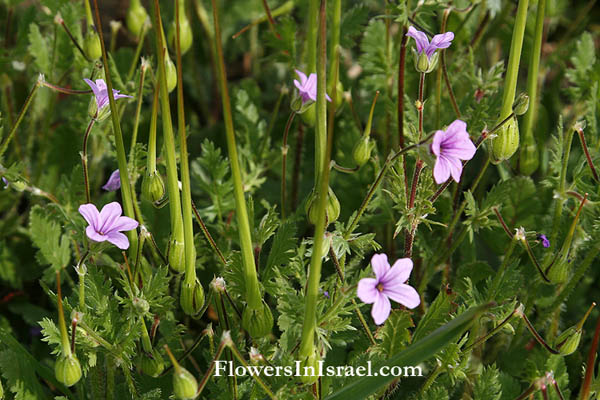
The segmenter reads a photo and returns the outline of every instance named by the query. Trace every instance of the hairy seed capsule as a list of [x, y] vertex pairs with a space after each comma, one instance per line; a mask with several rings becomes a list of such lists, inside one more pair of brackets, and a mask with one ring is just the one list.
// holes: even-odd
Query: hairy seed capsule
[[356, 164], [360, 166], [364, 165], [370, 158], [372, 150], [374, 146], [374, 143], [370, 141], [370, 136], [362, 136], [359, 140], [354, 147], [353, 152], [353, 158]]
[[188, 284], [184, 282], [181, 285], [180, 299], [180, 303], [182, 308], [185, 313], [191, 316], [197, 315], [204, 305], [205, 299], [204, 291], [202, 286], [196, 278], [195, 284]]
[[243, 313], [242, 320], [242, 327], [248, 332], [252, 338], [260, 338], [269, 334], [273, 326], [273, 317], [270, 309], [267, 304], [263, 301], [261, 305], [258, 309], [251, 309], [250, 307], [246, 307]]
[[168, 259], [170, 267], [175, 271], [180, 273], [185, 270], [185, 247], [184, 242], [177, 241], [176, 239], [172, 238], [169, 244], [169, 250]]
[[[191, 47], [193, 42], [193, 33], [189, 21], [185, 15], [180, 16], [180, 47], [182, 55], [186, 53]], [[172, 49], [176, 49], [176, 24], [174, 20], [171, 24], [168, 35], [170, 45]]]
[[[329, 188], [326, 206], [326, 215], [327, 223], [331, 223], [335, 222], [338, 218], [340, 213], [340, 204], [335, 194], [331, 188]], [[307, 214], [309, 220], [314, 226], [317, 221], [317, 199], [316, 192], [313, 190], [309, 196], [309, 200], [307, 201], [305, 210]]]
[[193, 375], [189, 371], [182, 367], [178, 367], [173, 376], [173, 389], [175, 397], [182, 400], [193, 399], [195, 398], [198, 390], [198, 385], [197, 381]]
[[311, 103], [308, 107], [302, 107], [301, 116], [303, 122], [311, 128], [315, 126], [316, 118], [316, 108], [315, 103]]
[[566, 330], [560, 335], [556, 338], [554, 346], [561, 354], [565, 356], [571, 354], [577, 350], [581, 337], [582, 332], [575, 327], [571, 327]]
[[102, 55], [101, 45], [99, 36], [97, 32], [91, 27], [89, 27], [86, 36], [84, 40], [84, 50], [86, 55], [90, 60], [94, 60], [99, 59]]
[[136, 4], [132, 1], [126, 15], [126, 24], [128, 29], [134, 36], [138, 37], [140, 34], [144, 24], [148, 18], [148, 14], [144, 7], [140, 3]]
[[516, 118], [512, 118], [507, 122], [498, 130], [497, 137], [494, 138], [492, 142], [492, 163], [497, 164], [512, 157], [519, 147], [519, 128]]
[[165, 56], [165, 71], [167, 83], [167, 87], [168, 91], [169, 92], [173, 91], [177, 84], [177, 72], [176, 67], [171, 58], [167, 56], [166, 58]]
[[55, 375], [57, 380], [62, 383], [68, 387], [72, 386], [77, 383], [80, 379], [82, 375], [81, 367], [79, 362], [77, 358], [72, 354], [71, 355], [65, 356], [63, 355], [59, 357], [55, 364]]
[[145, 353], [142, 353], [139, 360], [139, 367], [144, 374], [155, 378], [159, 376], [164, 370], [164, 362], [162, 357], [157, 349], [153, 349], [151, 356]]
[[163, 197], [165, 193], [165, 189], [163, 181], [160, 175], [155, 171], [152, 173], [146, 173], [143, 178], [142, 183], [142, 196], [147, 200], [153, 203], [160, 201]]
[[317, 356], [314, 350], [309, 356], [300, 360], [301, 381], [306, 384], [314, 384], [318, 379], [318, 361]]

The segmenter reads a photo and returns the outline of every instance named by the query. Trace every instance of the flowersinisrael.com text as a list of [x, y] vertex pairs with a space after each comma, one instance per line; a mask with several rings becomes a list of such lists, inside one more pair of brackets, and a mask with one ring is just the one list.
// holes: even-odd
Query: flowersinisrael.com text
[[250, 365], [246, 366], [240, 365], [234, 365], [232, 361], [220, 360], [216, 362], [214, 376], [257, 376], [259, 375], [280, 377], [281, 376], [289, 377], [294, 376], [312, 376], [347, 377], [354, 376], [358, 377], [369, 376], [392, 376], [397, 377], [406, 376], [419, 377], [423, 376], [421, 367], [417, 366], [383, 366], [374, 368], [369, 360], [366, 366], [340, 366], [324, 365], [324, 361], [319, 361], [316, 368], [309, 366], [301, 366], [301, 361], [295, 361], [294, 365], [281, 366], [263, 365]]

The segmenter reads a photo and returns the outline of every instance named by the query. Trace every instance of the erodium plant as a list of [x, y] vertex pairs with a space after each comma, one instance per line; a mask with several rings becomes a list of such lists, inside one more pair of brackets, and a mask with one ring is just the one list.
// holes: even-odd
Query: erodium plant
[[594, 3], [558, 0], [480, 1], [237, 0], [27, 1], [1, 1], [0, 122], [0, 399], [370, 399], [458, 400], [593, 399], [600, 395], [596, 359], [599, 340], [600, 180], [595, 166], [600, 158], [600, 67]]

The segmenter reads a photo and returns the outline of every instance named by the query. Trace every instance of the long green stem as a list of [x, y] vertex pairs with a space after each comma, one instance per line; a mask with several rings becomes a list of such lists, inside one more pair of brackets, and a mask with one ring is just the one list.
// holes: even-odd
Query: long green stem
[[58, 314], [59, 322], [59, 327], [61, 336], [62, 352], [65, 357], [71, 356], [71, 347], [69, 341], [68, 333], [66, 327], [62, 302], [62, 295], [60, 279], [60, 271], [57, 271], [56, 275], [57, 283], [57, 300], [58, 308], [59, 316]]
[[212, 0], [217, 58], [218, 74], [218, 79], [221, 92], [224, 118], [227, 139], [227, 143], [234, 188], [234, 193], [240, 241], [243, 261], [246, 286], [246, 301], [250, 309], [257, 309], [261, 306], [262, 298], [259, 287], [253, 251], [252, 241], [248, 216], [244, 195], [244, 191], [236, 145], [232, 114], [227, 82], [221, 38], [221, 33], [217, 5], [215, 0]]
[[290, 128], [295, 117], [296, 113], [292, 111], [290, 115], [286, 124], [283, 137], [282, 150], [282, 166], [281, 189], [281, 213], [282, 219], [285, 219], [286, 197], [286, 176], [287, 158], [288, 148], [287, 141], [289, 133]]
[[131, 139], [130, 150], [130, 158], [131, 162], [135, 162], [135, 147], [137, 140], [137, 136], [139, 127], [139, 123], [143, 98], [143, 89], [147, 67], [146, 63], [142, 63], [139, 82], [138, 86], [136, 110], [134, 122], [134, 127]]
[[316, 326], [317, 324], [316, 311], [322, 263], [322, 249], [326, 224], [326, 217], [325, 210], [327, 201], [329, 182], [329, 160], [331, 155], [332, 135], [327, 136], [327, 105], [325, 96], [326, 88], [326, 19], [325, 14], [326, 0], [321, 0], [319, 24], [319, 44], [317, 66], [317, 91], [316, 114], [316, 135], [327, 139], [325, 158], [321, 173], [317, 194], [317, 215], [314, 236], [314, 242], [305, 297], [305, 309], [301, 343], [299, 353], [301, 359], [313, 355]]
[[[109, 103], [111, 113], [117, 158], [121, 182], [121, 188], [124, 212], [126, 216], [135, 219], [135, 214], [133, 204], [132, 189], [130, 183], [127, 165], [127, 160], [122, 133], [118, 116], [118, 112], [113, 94], [113, 88], [108, 59], [104, 41], [102, 28], [97, 0], [94, 0], [95, 13], [96, 17], [96, 26], [99, 36], [101, 45], [103, 65], [104, 66]], [[130, 250], [135, 254], [137, 247], [138, 236], [134, 229], [127, 232], [131, 245]]]
[[89, 181], [87, 162], [87, 145], [90, 133], [93, 126], [96, 120], [92, 118], [89, 123], [84, 134], [81, 157], [82, 161], [82, 165], [84, 177], [84, 183], [86, 199], [86, 203], [91, 203]]

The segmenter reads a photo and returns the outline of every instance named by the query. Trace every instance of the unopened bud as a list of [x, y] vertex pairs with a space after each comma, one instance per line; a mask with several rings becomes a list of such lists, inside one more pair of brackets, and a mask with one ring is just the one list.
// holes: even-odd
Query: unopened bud
[[165, 189], [164, 184], [162, 178], [157, 171], [153, 171], [155, 172], [145, 174], [142, 181], [142, 196], [147, 200], [153, 203], [157, 203], [163, 198], [165, 193]]
[[267, 304], [263, 301], [260, 307], [256, 309], [251, 309], [250, 307], [246, 307], [243, 313], [242, 320], [242, 325], [252, 338], [260, 338], [269, 334], [273, 326], [273, 317], [270, 309]]
[[185, 313], [191, 316], [197, 315], [204, 305], [205, 297], [203, 288], [199, 281], [196, 279], [195, 283], [190, 284], [183, 282], [181, 286], [181, 293], [180, 302], [181, 306]]
[[[183, 10], [180, 10], [180, 49], [182, 55], [186, 53], [191, 47], [193, 42], [193, 33], [189, 21], [183, 12]], [[176, 47], [176, 23], [174, 20], [171, 24], [168, 35], [169, 42], [174, 50]]]
[[94, 60], [99, 59], [102, 55], [101, 45], [99, 35], [92, 26], [88, 27], [88, 31], [84, 40], [84, 50], [86, 55], [90, 60]]
[[71, 354], [67, 356], [61, 355], [55, 364], [55, 375], [57, 380], [62, 383], [68, 387], [72, 386], [77, 383], [80, 379], [82, 375], [81, 367], [79, 362], [75, 355]]
[[171, 59], [167, 54], [165, 58], [165, 70], [167, 85], [168, 92], [173, 91], [177, 84], [177, 72], [176, 67]]
[[314, 349], [308, 356], [300, 360], [300, 369], [303, 373], [300, 378], [303, 383], [308, 384], [313, 384], [319, 379], [318, 372], [318, 358]]
[[529, 105], [529, 96], [525, 93], [521, 93], [517, 98], [513, 104], [512, 108], [515, 114], [519, 116], [524, 114], [527, 112]]
[[135, 36], [139, 36], [145, 23], [148, 18], [148, 15], [144, 7], [139, 2], [131, 1], [130, 6], [127, 12], [126, 17], [126, 24], [129, 31]]
[[162, 357], [157, 349], [153, 349], [151, 354], [149, 354], [142, 352], [139, 363], [139, 367], [144, 374], [155, 378], [159, 376], [164, 370], [164, 361]]
[[425, 52], [418, 52], [413, 49], [414, 61], [415, 68], [418, 72], [425, 73], [429, 73], [433, 71], [437, 66], [439, 57], [438, 52], [436, 52], [429, 58]]
[[362, 166], [370, 159], [371, 153], [375, 143], [370, 141], [370, 136], [362, 136], [359, 140], [354, 147], [353, 152], [353, 156], [354, 160], [358, 166]]
[[[336, 221], [339, 216], [340, 212], [340, 204], [333, 190], [329, 186], [326, 207], [326, 217], [327, 223], [332, 223]], [[305, 210], [307, 213], [309, 221], [314, 225], [316, 225], [317, 219], [317, 199], [316, 192], [313, 190], [309, 196], [309, 200], [307, 201]]]
[[176, 239], [172, 238], [169, 244], [169, 250], [168, 259], [170, 267], [175, 271], [180, 273], [185, 270], [185, 249], [184, 242], [177, 241]]
[[519, 147], [519, 127], [516, 118], [512, 118], [504, 124], [497, 132], [497, 136], [492, 141], [492, 163], [497, 164], [512, 157]]
[[182, 400], [193, 399], [195, 398], [198, 390], [198, 385], [197, 381], [193, 375], [186, 369], [181, 367], [175, 369], [175, 372], [173, 376], [173, 389], [175, 397]]
[[142, 298], [136, 297], [135, 296], [133, 300], [132, 301], [134, 307], [138, 314], [142, 315], [148, 313], [148, 312], [150, 308], [148, 301]]

